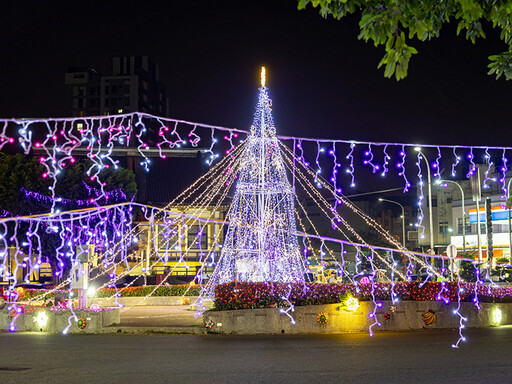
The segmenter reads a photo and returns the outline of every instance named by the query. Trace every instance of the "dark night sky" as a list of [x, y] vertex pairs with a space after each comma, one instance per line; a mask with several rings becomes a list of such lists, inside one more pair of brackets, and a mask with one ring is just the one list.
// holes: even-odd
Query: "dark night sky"
[[2, 76], [0, 88], [0, 117], [62, 116], [67, 107], [64, 92], [64, 74], [67, 67], [89, 65], [102, 70], [108, 68], [112, 55], [149, 55], [160, 67], [161, 78], [167, 87], [170, 100], [170, 117], [245, 129], [250, 125], [257, 94], [259, 67], [266, 64], [269, 72], [269, 85], [278, 133], [286, 135], [362, 140], [411, 142], [441, 144], [472, 144], [507, 145], [512, 83], [486, 75], [488, 56], [506, 49], [498, 34], [487, 27], [488, 38], [473, 45], [462, 37], [456, 37], [454, 25], [443, 29], [441, 39], [414, 44], [420, 52], [412, 60], [408, 77], [400, 82], [384, 78], [382, 69], [376, 69], [384, 50], [358, 40], [358, 16], [338, 21], [320, 18], [317, 10], [297, 11], [297, 0], [219, 1], [51, 1], [2, 1], [0, 17], [0, 72]]

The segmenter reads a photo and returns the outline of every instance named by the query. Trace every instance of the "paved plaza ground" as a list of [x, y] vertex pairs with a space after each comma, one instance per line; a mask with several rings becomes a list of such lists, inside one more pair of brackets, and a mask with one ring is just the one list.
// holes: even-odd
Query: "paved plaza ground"
[[72, 335], [25, 333], [16, 334], [0, 333], [0, 380], [1, 384], [16, 383], [195, 383], [414, 383], [512, 383], [512, 326], [482, 329], [468, 329], [466, 333], [468, 340], [461, 349], [452, 349], [451, 344], [458, 338], [455, 330], [431, 330], [399, 333], [395, 332], [377, 333], [370, 339], [367, 334], [243, 336], [204, 335]]
[[121, 325], [129, 327], [142, 327], [146, 326], [161, 327], [182, 327], [203, 325], [203, 321], [202, 316], [198, 318], [194, 318], [195, 311], [189, 309], [189, 305], [185, 305], [181, 306], [138, 306], [126, 307], [121, 309]]

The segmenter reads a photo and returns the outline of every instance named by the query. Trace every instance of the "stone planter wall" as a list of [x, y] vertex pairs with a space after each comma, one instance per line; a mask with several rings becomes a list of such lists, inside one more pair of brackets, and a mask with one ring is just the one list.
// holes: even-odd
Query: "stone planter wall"
[[[214, 324], [210, 331], [228, 334], [277, 334], [281, 333], [300, 334], [323, 333], [367, 332], [374, 319], [368, 316], [374, 309], [374, 302], [360, 302], [360, 307], [354, 312], [343, 310], [336, 310], [339, 304], [304, 306], [295, 307], [295, 312], [291, 313], [297, 324], [292, 324], [289, 317], [280, 312], [280, 308], [251, 309], [226, 311], [205, 311], [204, 316], [205, 323], [211, 320]], [[453, 313], [458, 303], [445, 304], [435, 301], [406, 301], [395, 304], [393, 312], [391, 301], [383, 301], [383, 306], [376, 311], [377, 320], [383, 325], [373, 327], [373, 331], [399, 331], [414, 330], [426, 328], [459, 328], [459, 316]], [[512, 324], [512, 303], [493, 304], [489, 303], [482, 303], [480, 312], [472, 303], [464, 302], [461, 306], [460, 313], [467, 318], [466, 327], [483, 327]], [[435, 311], [436, 321], [431, 325], [426, 325], [421, 315], [429, 310]], [[317, 320], [317, 315], [322, 312], [327, 315], [327, 324], [320, 324]], [[496, 318], [497, 309], [501, 310], [501, 319], [498, 323]], [[389, 314], [389, 319], [385, 320], [385, 313]]]
[[[75, 313], [78, 318], [82, 318], [86, 320], [86, 326], [82, 329], [79, 328], [74, 319], [70, 310], [58, 311], [50, 309], [52, 308], [40, 307], [24, 306], [24, 311], [15, 320], [16, 331], [26, 331], [56, 333], [60, 333], [71, 323], [68, 333], [101, 333], [112, 332], [108, 327], [112, 325], [120, 323], [120, 311], [118, 308], [98, 311], [82, 310], [74, 310]], [[7, 306], [0, 311], [0, 330], [8, 331], [11, 323], [11, 316]], [[34, 320], [42, 313], [46, 316], [46, 323], [42, 324]]]

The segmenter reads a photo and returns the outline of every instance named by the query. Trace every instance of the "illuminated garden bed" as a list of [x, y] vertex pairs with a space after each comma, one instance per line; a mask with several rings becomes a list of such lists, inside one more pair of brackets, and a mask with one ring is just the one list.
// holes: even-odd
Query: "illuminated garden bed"
[[[172, 285], [170, 286], [162, 286], [158, 287], [152, 286], [130, 287], [114, 289], [115, 288], [103, 288], [96, 290], [91, 290], [88, 294], [89, 297], [94, 298], [112, 298], [116, 296], [119, 297], [144, 297], [152, 293], [152, 296], [156, 296], [160, 297], [165, 296], [198, 296], [201, 288], [197, 285]], [[17, 301], [37, 300], [39, 298], [50, 302], [57, 294], [66, 295], [66, 298], [69, 294], [69, 290], [19, 289], [20, 296]], [[74, 291], [76, 296], [76, 291]]]
[[[360, 301], [384, 300], [415, 301], [437, 301], [447, 303], [458, 301], [458, 283], [454, 282], [449, 283], [433, 282], [420, 283], [416, 282], [407, 282], [364, 284], [324, 284], [312, 283], [300, 284], [231, 282], [223, 285], [218, 285], [215, 290], [215, 310], [231, 310], [282, 307], [289, 306], [288, 301], [295, 306], [322, 305], [339, 303], [343, 297], [349, 293]], [[512, 303], [512, 287], [500, 287], [460, 282], [460, 301], [465, 302]]]

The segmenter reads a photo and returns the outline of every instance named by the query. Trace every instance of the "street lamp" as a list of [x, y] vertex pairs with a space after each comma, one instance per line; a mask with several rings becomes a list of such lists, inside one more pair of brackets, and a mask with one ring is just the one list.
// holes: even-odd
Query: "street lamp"
[[429, 217], [430, 237], [430, 249], [433, 254], [435, 253], [434, 250], [433, 227], [433, 223], [432, 200], [432, 196], [431, 179], [430, 166], [425, 156], [421, 151], [421, 147], [415, 147], [414, 150], [418, 152], [418, 154], [422, 157], [425, 162], [427, 171], [428, 181], [428, 186], [429, 200], [428, 198], [429, 206]]
[[438, 180], [437, 179], [436, 184], [443, 186], [442, 182], [443, 183], [451, 183], [456, 185], [459, 189], [461, 193], [462, 209], [462, 226], [463, 246], [463, 250], [464, 254], [466, 251], [465, 244], [466, 244], [465, 235], [465, 197], [464, 192], [460, 184], [455, 181], [449, 180]]
[[405, 210], [403, 205], [395, 201], [382, 198], [377, 199], [382, 202], [384, 201], [387, 202], [396, 204], [400, 206], [402, 210], [402, 221], [403, 243], [403, 247], [406, 248], [405, 241]]

